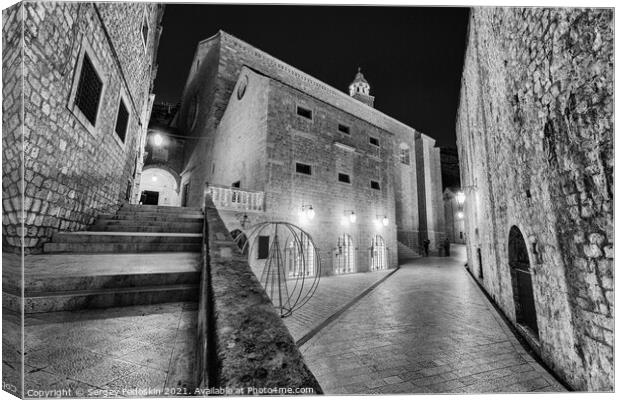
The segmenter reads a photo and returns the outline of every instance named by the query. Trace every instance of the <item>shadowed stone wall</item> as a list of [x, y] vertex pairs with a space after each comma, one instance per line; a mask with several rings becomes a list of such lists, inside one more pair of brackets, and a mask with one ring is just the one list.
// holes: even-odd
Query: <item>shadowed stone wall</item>
[[[480, 281], [510, 319], [516, 324], [514, 280], [510, 272], [508, 253], [509, 230], [515, 225], [525, 238], [532, 277], [539, 339], [529, 338], [546, 363], [576, 390], [613, 390], [613, 384], [613, 98], [613, 11], [604, 9], [474, 8], [471, 15], [457, 124], [457, 131], [462, 181], [467, 197], [466, 203], [468, 264]], [[481, 253], [480, 263], [477, 254], [479, 248]]]
[[[3, 163], [3, 171], [9, 178], [3, 191], [3, 240], [6, 250], [18, 249], [22, 240], [27, 251], [35, 251], [58, 230], [78, 230], [91, 223], [98, 213], [111, 212], [122, 201], [129, 199], [138, 167], [137, 160], [146, 130], [150, 105], [149, 96], [154, 76], [154, 59], [160, 31], [159, 27], [163, 6], [153, 4], [24, 2], [18, 6], [23, 14], [23, 43], [16, 42], [12, 32], [3, 32], [6, 46], [3, 78], [6, 88], [23, 87], [24, 103], [21, 117], [14, 96], [6, 96], [4, 118], [3, 141], [12, 141], [3, 148], [10, 152]], [[94, 124], [88, 121], [74, 102], [84, 54], [88, 55], [102, 83], [102, 89]], [[25, 230], [20, 232], [15, 198], [16, 156], [23, 150], [15, 147], [22, 129], [25, 185], [23, 198]], [[124, 142], [114, 131], [121, 97], [129, 114]], [[14, 52], [23, 50], [23, 62], [6, 63]], [[149, 25], [145, 44], [143, 38], [143, 24]]]

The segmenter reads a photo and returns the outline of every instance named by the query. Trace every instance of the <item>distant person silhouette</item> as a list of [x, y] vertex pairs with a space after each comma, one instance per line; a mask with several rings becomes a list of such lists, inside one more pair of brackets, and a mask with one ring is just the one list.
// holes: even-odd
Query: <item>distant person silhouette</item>
[[429, 256], [429, 252], [430, 240], [428, 238], [423, 241], [423, 243], [424, 253], [427, 258]]

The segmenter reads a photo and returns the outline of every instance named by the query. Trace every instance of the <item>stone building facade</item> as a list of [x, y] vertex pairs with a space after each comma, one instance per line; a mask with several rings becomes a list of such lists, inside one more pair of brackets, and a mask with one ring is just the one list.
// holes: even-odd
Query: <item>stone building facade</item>
[[463, 205], [459, 204], [455, 196], [460, 192], [462, 193], [459, 187], [447, 187], [443, 192], [445, 227], [445, 232], [446, 236], [451, 243], [465, 244], [465, 221], [463, 209]]
[[[57, 230], [78, 230], [91, 223], [97, 214], [111, 211], [123, 201], [130, 200], [137, 189], [136, 176], [139, 172], [145, 135], [153, 98], [150, 94], [156, 71], [155, 60], [161, 28], [163, 5], [140, 3], [23, 2], [4, 11], [3, 95], [3, 243], [5, 250], [18, 249], [22, 243], [27, 252], [36, 251]], [[21, 187], [21, 168], [24, 182]], [[23, 217], [24, 229], [19, 226]]]
[[462, 183], [466, 193], [466, 236], [469, 268], [507, 316], [551, 368], [572, 387], [579, 390], [613, 390], [614, 291], [613, 200], [613, 9], [474, 8], [471, 13], [457, 124], [457, 131]]
[[[350, 87], [364, 102], [333, 88], [230, 35], [222, 31], [198, 45], [176, 120], [176, 129], [189, 137], [182, 180], [183, 203], [196, 206], [202, 202], [205, 181], [213, 187], [214, 200], [230, 230], [242, 230], [261, 221], [283, 220], [300, 225], [317, 241], [325, 273], [365, 271], [376, 268], [376, 247], [381, 244], [381, 268], [394, 267], [397, 263], [397, 239], [416, 250], [422, 240], [428, 237], [434, 250], [443, 238], [443, 213], [439, 151], [433, 139], [372, 108], [371, 88], [360, 72]], [[305, 218], [301, 211], [313, 207], [314, 219]], [[343, 250], [349, 267], [342, 268]]]

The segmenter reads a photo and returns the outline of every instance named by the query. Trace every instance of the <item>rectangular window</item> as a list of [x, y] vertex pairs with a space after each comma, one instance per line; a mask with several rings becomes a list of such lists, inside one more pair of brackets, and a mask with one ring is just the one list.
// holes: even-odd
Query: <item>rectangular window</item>
[[301, 163], [296, 163], [296, 172], [301, 174], [312, 175], [312, 169], [310, 165]]
[[237, 188], [240, 188], [240, 181], [237, 181], [235, 182], [230, 186]]
[[312, 120], [312, 110], [299, 106], [297, 106], [297, 115], [301, 116], [308, 119]]
[[258, 236], [258, 252], [257, 259], [267, 259], [269, 254], [269, 236]]
[[84, 53], [83, 61], [79, 80], [74, 102], [90, 123], [95, 127], [99, 104], [103, 86], [103, 82], [99, 77], [91, 61], [86, 53]]
[[378, 147], [379, 145], [379, 139], [378, 139], [374, 137], [370, 136], [369, 138], [369, 142], [370, 144]]
[[341, 132], [346, 134], [350, 134], [350, 127], [342, 124], [338, 124], [338, 130]]
[[115, 132], [121, 140], [121, 141], [125, 142], [126, 133], [128, 124], [129, 114], [127, 109], [124, 104], [123, 100], [121, 98], [120, 102], [117, 116]]
[[348, 174], [340, 173], [338, 175], [338, 181], [341, 182], [347, 183], [351, 183], [350, 178], [350, 177]]
[[371, 188], [376, 190], [380, 190], [380, 185], [378, 181], [371, 180], [370, 182], [370, 186]]

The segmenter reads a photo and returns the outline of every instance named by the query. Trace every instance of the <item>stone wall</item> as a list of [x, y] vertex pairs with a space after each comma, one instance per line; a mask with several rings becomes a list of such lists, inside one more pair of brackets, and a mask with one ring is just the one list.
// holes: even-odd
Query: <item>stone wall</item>
[[[23, 244], [27, 251], [37, 251], [57, 230], [79, 230], [92, 222], [98, 213], [111, 212], [122, 202], [130, 198], [142, 137], [146, 132], [150, 92], [154, 69], [154, 53], [159, 35], [159, 24], [164, 6], [145, 4], [116, 3], [111, 4], [36, 2], [22, 4], [24, 14], [23, 79], [17, 78], [23, 86], [24, 102], [24, 177], [25, 181], [24, 212], [25, 227]], [[97, 115], [94, 127], [73, 103], [84, 53], [90, 58], [103, 84]], [[4, 208], [3, 232], [8, 248], [18, 249], [21, 238], [11, 217], [14, 206]], [[124, 142], [114, 132], [121, 96], [130, 114]], [[142, 25], [145, 18], [150, 26], [146, 48], [142, 36]], [[3, 162], [3, 170], [10, 174], [14, 167], [8, 163]], [[2, 77], [8, 82], [17, 79], [9, 74]], [[15, 122], [14, 114], [5, 113], [6, 118]]]
[[23, 6], [19, 4], [3, 10], [2, 14], [3, 22], [2, 38], [3, 42], [2, 63], [2, 161], [3, 239], [3, 249], [20, 246], [22, 214], [23, 176], [23, 156], [24, 152], [22, 98], [23, 90], [22, 86], [23, 78], [23, 59], [21, 51], [23, 47]]
[[249, 266], [246, 257], [241, 254], [209, 197], [207, 197], [205, 210], [206, 228], [206, 249], [205, 260], [208, 264], [203, 270], [203, 281], [201, 285], [200, 329], [198, 333], [200, 347], [197, 369], [197, 381], [202, 389], [225, 388], [235, 392], [227, 394], [259, 394], [251, 389], [290, 390], [285, 392], [263, 393], [284, 395], [301, 394], [323, 394], [316, 379], [306, 365], [301, 354], [289, 332]]
[[483, 272], [482, 284], [517, 328], [513, 283], [509, 265], [509, 230], [515, 225], [525, 238], [532, 277], [539, 339], [528, 337], [545, 362], [573, 388], [581, 390], [613, 390], [613, 101], [613, 11], [602, 9], [474, 8], [471, 13], [457, 126], [462, 183], [466, 189], [467, 246], [469, 266], [478, 277]]

